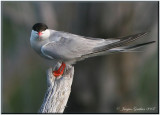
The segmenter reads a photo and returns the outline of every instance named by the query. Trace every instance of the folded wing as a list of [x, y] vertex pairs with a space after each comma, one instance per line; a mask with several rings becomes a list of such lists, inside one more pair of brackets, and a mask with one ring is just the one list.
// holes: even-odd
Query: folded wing
[[107, 54], [105, 53], [113, 52], [113, 48], [114, 49], [117, 51], [122, 51], [122, 49], [121, 47], [127, 46], [127, 44], [140, 38], [147, 33], [145, 32], [146, 33], [141, 33], [133, 35], [116, 39], [94, 39], [86, 38], [79, 36], [71, 34], [70, 35], [66, 34], [67, 35], [63, 34], [61, 37], [59, 41], [54, 42], [50, 42], [44, 45], [41, 49], [42, 53], [46, 56], [52, 58], [63, 61], [76, 60], [82, 60], [86, 58], [95, 56], [100, 55]]

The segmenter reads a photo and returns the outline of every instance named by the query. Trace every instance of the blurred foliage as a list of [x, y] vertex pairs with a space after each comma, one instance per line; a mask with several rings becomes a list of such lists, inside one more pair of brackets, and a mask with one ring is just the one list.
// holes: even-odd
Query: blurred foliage
[[[12, 24], [9, 19], [8, 19], [4, 17], [3, 16], [3, 30], [2, 29], [3, 33], [7, 33], [2, 35], [4, 36], [3, 37], [6, 39], [3, 39], [3, 45], [2, 43], [4, 50], [10, 49], [15, 47], [13, 46], [16, 45], [16, 40], [14, 39], [17, 39], [12, 36], [15, 36], [14, 29], [12, 26]], [[6, 26], [4, 26], [4, 25], [8, 25]], [[11, 42], [8, 42], [9, 41]]]
[[[154, 40], [158, 42], [158, 2], [97, 2], [59, 2], [55, 1], [45, 2], [41, 1], [37, 2], [25, 1], [26, 2], [14, 1], [16, 2], [8, 1], [2, 1], [2, 78], [2, 113], [37, 113], [42, 103], [47, 85], [46, 82], [46, 71], [49, 67], [45, 60], [36, 54], [30, 46], [29, 40], [32, 26], [39, 21], [45, 23], [52, 29], [69, 32], [80, 35], [101, 38], [113, 38], [150, 30], [150, 34], [143, 39], [137, 42], [149, 41]], [[71, 94], [64, 113], [144, 113], [154, 113], [158, 112], [158, 50], [157, 52], [158, 44], [156, 43], [140, 49], [144, 52], [140, 52], [120, 53], [96, 57], [84, 60], [75, 64], [75, 71]], [[123, 107], [133, 108], [134, 106], [139, 107], [156, 107], [156, 109], [151, 111], [122, 111]]]
[[[140, 73], [142, 77], [140, 80], [141, 84], [138, 86], [140, 87], [139, 90], [141, 92], [139, 92], [141, 100], [145, 101], [144, 102], [143, 106], [148, 105], [146, 106], [153, 105], [156, 103], [154, 102], [158, 102], [158, 92], [156, 92], [158, 89], [158, 77], [155, 76], [158, 76], [158, 60], [155, 58], [159, 55], [157, 54], [153, 56], [152, 55], [151, 59], [150, 59], [145, 63], [141, 73]], [[148, 67], [152, 68], [153, 69], [149, 69]], [[157, 105], [158, 107], [158, 104]]]

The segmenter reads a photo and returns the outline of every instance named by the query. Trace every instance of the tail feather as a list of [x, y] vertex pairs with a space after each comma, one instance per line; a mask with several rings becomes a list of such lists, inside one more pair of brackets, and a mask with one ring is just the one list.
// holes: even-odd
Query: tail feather
[[128, 36], [119, 38], [117, 39], [121, 39], [119, 41], [109, 44], [108, 44], [104, 46], [99, 47], [94, 49], [93, 53], [102, 52], [110, 49], [119, 47], [127, 45], [127, 44], [136, 40], [147, 34], [147, 32], [142, 32], [144, 33], [140, 33]]
[[109, 44], [108, 45], [99, 47], [94, 49], [95, 50], [91, 53], [86, 55], [84, 55], [79, 59], [82, 60], [85, 58], [87, 58], [97, 56], [103, 55], [111, 53], [122, 52], [128, 52], [133, 51], [133, 50], [141, 47], [146, 45], [154, 43], [156, 41], [152, 41], [144, 43], [134, 45], [130, 46], [127, 46], [127, 44], [136, 40], [147, 34], [147, 32], [143, 32], [145, 33], [140, 33], [133, 35], [132, 35], [125, 37], [117, 38], [120, 39], [119, 41]]
[[149, 41], [151, 42], [147, 42], [143, 43], [130, 46], [124, 47], [119, 47], [115, 48], [105, 51], [94, 53], [93, 53], [89, 55], [85, 55], [79, 59], [79, 61], [84, 59], [87, 58], [91, 57], [104, 55], [109, 54], [120, 52], [140, 52], [135, 49], [137, 49], [144, 46], [154, 43], [156, 42], [154, 41]]
[[[154, 41], [149, 41], [151, 42], [147, 42], [143, 43], [130, 46], [125, 47], [121, 47], [110, 49], [111, 52], [130, 52], [142, 47], [146, 45], [148, 45], [156, 42]], [[139, 51], [134, 51], [137, 52]]]
[[155, 41], [149, 41], [151, 42], [147, 42], [139, 44], [138, 44], [131, 46], [126, 47], [125, 49], [136, 49], [145, 45], [149, 45], [150, 44], [155, 43]]

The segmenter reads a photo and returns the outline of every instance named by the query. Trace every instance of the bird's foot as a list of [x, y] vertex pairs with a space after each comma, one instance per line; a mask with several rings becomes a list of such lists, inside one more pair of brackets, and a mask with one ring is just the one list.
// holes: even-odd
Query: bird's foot
[[53, 71], [53, 75], [56, 77], [57, 77], [63, 74], [66, 64], [63, 62], [62, 63], [58, 70]]

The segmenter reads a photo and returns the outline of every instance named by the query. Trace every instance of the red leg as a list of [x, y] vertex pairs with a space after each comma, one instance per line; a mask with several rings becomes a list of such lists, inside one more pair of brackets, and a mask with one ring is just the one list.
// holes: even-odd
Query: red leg
[[63, 74], [66, 64], [62, 62], [62, 63], [58, 70], [53, 71], [53, 75], [56, 77], [57, 77]]

